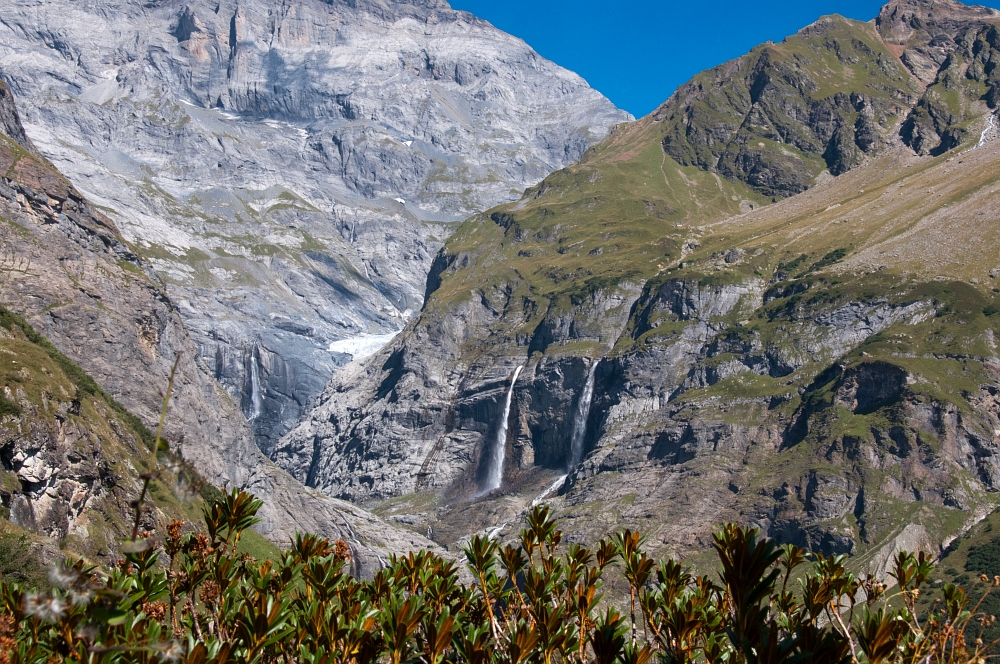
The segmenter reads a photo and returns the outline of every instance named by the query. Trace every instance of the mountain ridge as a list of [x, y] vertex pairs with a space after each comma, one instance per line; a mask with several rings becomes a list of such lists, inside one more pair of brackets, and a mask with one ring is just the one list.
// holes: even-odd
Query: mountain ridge
[[[504, 533], [528, 504], [547, 493], [575, 541], [589, 541], [623, 525], [640, 528], [673, 554], [697, 557], [708, 545], [713, 522], [745, 520], [782, 539], [828, 553], [853, 553], [872, 570], [885, 565], [908, 521], [920, 529], [921, 546], [935, 547], [968, 524], [963, 512], [985, 513], [995, 502], [997, 360], [992, 338], [995, 306], [991, 200], [997, 155], [991, 98], [996, 13], [951, 3], [902, 3], [884, 8], [886, 31], [926, 20], [939, 5], [956, 14], [900, 40], [901, 56], [891, 53], [876, 25], [829, 16], [783, 41], [699, 75], [680, 90], [710, 89], [699, 106], [675, 94], [652, 115], [618, 128], [575, 163], [545, 178], [518, 201], [467, 219], [436, 256], [423, 311], [392, 344], [369, 360], [333, 377], [310, 418], [281, 440], [275, 459], [308, 484], [434, 533], [448, 547], [477, 531]], [[477, 483], [511, 388], [503, 488], [479, 499]], [[581, 463], [566, 474], [574, 415], [593, 363], [598, 363]], [[684, 165], [669, 152], [692, 136], [711, 137], [719, 125], [725, 130], [716, 143], [694, 141], [714, 156]], [[730, 89], [698, 83], [718, 75], [739, 82], [748, 62], [762, 63], [760, 86], [737, 82]], [[829, 146], [854, 145], [861, 156], [834, 176]], [[923, 57], [938, 67], [926, 87], [914, 72]], [[764, 129], [799, 117], [793, 131], [765, 136]], [[928, 256], [941, 241], [955, 253]]]

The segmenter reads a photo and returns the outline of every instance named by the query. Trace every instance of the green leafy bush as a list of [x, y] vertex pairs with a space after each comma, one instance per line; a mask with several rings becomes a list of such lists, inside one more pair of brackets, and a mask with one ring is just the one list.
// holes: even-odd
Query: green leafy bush
[[816, 271], [837, 263], [847, 256], [849, 250], [845, 248], [839, 248], [824, 255], [823, 258], [816, 262], [809, 268], [809, 272]]
[[17, 403], [7, 399], [3, 394], [0, 394], [0, 419], [8, 415], [18, 416], [21, 414], [21, 410]]
[[[232, 662], [383, 663], [556, 663], [647, 664], [655, 657], [662, 662], [721, 664], [820, 662], [835, 663], [979, 663], [983, 646], [964, 636], [969, 625], [989, 623], [958, 586], [945, 585], [942, 599], [918, 621], [914, 604], [933, 567], [928, 556], [898, 553], [891, 575], [899, 586], [890, 594], [883, 582], [871, 576], [860, 578], [844, 569], [845, 556], [824, 557], [762, 538], [755, 529], [726, 524], [714, 537], [720, 564], [719, 579], [693, 576], [676, 560], [654, 561], [643, 552], [641, 535], [627, 530], [600, 541], [593, 550], [563, 540], [546, 506], [532, 508], [516, 547], [475, 536], [465, 549], [466, 582], [457, 564], [425, 551], [394, 557], [368, 581], [351, 577], [345, 569], [353, 553], [347, 544], [300, 533], [280, 560], [260, 562], [236, 551], [242, 534], [255, 523], [261, 501], [235, 489], [205, 508], [203, 530], [175, 520], [161, 533], [141, 533], [123, 547], [124, 557], [110, 571], [67, 562], [50, 574], [55, 587], [48, 593], [28, 592], [19, 582], [0, 581], [0, 664], [72, 661], [96, 663], [178, 661], [193, 664]], [[602, 602], [602, 577], [613, 564], [629, 584], [627, 615]]]

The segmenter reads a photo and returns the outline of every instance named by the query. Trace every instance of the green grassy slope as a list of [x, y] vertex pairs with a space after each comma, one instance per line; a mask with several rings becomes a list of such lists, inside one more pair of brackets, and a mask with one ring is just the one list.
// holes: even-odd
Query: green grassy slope
[[[0, 307], [0, 451], [0, 530], [4, 535], [3, 550], [21, 550], [21, 537], [95, 560], [112, 560], [120, 543], [131, 535], [134, 512], [128, 502], [137, 498], [141, 484], [140, 473], [154, 472], [156, 476], [150, 483], [142, 524], [144, 528], [162, 529], [172, 518], [200, 522], [201, 506], [219, 492], [201, 480], [194, 469], [185, 466], [167, 450], [161, 450], [155, 461], [152, 452], [153, 435], [138, 419], [104, 391], [93, 380], [20, 317]], [[15, 451], [22, 447], [60, 452], [65, 433], [78, 428], [85, 433], [68, 452], [70, 465], [60, 464], [60, 476], [87, 485], [87, 511], [71, 532], [37, 533], [9, 522], [12, 504], [20, 494], [37, 501], [41, 487], [23, 482], [13, 468]], [[272, 558], [278, 554], [278, 548], [250, 530], [241, 544], [243, 551], [258, 558]]]
[[[624, 524], [644, 529], [672, 552], [696, 550], [700, 523], [729, 518], [783, 520], [795, 533], [813, 529], [850, 534], [855, 553], [869, 562], [908, 521], [921, 523], [938, 543], [967, 525], [966, 509], [993, 509], [989, 471], [976, 468], [955, 451], [955, 432], [992, 444], [997, 413], [989, 387], [998, 385], [995, 334], [1000, 318], [1000, 141], [976, 146], [990, 111], [985, 71], [971, 66], [991, 53], [991, 24], [981, 24], [966, 35], [970, 57], [958, 54], [927, 87], [901, 64], [898, 45], [887, 43], [873, 25], [828, 16], [780, 44], [769, 44], [696, 77], [649, 117], [619, 127], [575, 164], [551, 175], [517, 201], [464, 221], [438, 257], [418, 329], [483, 304], [493, 317], [461, 342], [459, 363], [475, 370], [495, 365], [498, 357], [541, 357], [602, 356], [608, 363], [590, 421], [594, 460], [560, 506], [585, 541]], [[749, 439], [748, 452], [658, 458], [652, 449], [684, 427], [730, 432], [717, 443]], [[826, 476], [843, 478], [864, 504], [835, 518], [810, 516], [809, 483]], [[902, 376], [903, 385], [890, 400], [845, 407], [849, 382], [877, 372]], [[742, 288], [741, 300], [718, 315], [683, 315], [664, 301], [673, 286], [686, 292], [684, 306]], [[954, 137], [944, 150], [924, 149], [902, 131], [907, 122], [919, 124], [920, 109], [950, 104], [949, 118], [937, 112], [933, 137]], [[865, 312], [837, 339], [820, 320], [853, 309]], [[560, 319], [576, 326], [555, 342], [538, 331]], [[687, 362], [691, 373], [660, 394], [662, 376]], [[531, 444], [544, 436], [521, 429], [519, 444]], [[441, 532], [469, 527], [457, 521], [439, 524]], [[475, 520], [475, 506], [462, 510], [462, 519]], [[683, 490], [654, 494], [675, 481]], [[912, 312], [883, 325], [880, 317]], [[644, 472], [648, 486], [633, 487]], [[541, 479], [523, 492], [540, 491]]]

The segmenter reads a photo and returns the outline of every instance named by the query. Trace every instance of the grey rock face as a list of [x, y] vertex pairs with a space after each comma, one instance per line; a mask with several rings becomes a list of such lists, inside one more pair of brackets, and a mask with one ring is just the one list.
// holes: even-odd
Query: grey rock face
[[[114, 224], [45, 161], [27, 153], [5, 135], [0, 139], [0, 246], [4, 250], [0, 274], [0, 304], [20, 315], [152, 429], [156, 427], [168, 378], [177, 353], [181, 357], [164, 433], [205, 478], [218, 486], [245, 488], [265, 500], [258, 531], [279, 544], [286, 544], [298, 529], [353, 543], [357, 573], [368, 574], [379, 567], [379, 555], [433, 545], [426, 540], [391, 527], [360, 509], [308, 490], [262, 456], [240, 409], [214, 380], [149, 264], [134, 253]], [[86, 522], [88, 490], [99, 498], [109, 493], [94, 469], [107, 455], [128, 455], [128, 439], [115, 451], [93, 445], [87, 431], [75, 426], [52, 426], [22, 430], [15, 427], [4, 428], [1, 457], [30, 488], [12, 507], [15, 520], [53, 535], [83, 535]], [[71, 460], [73, 440], [84, 444], [79, 462]], [[53, 409], [68, 399], [53, 398]], [[11, 105], [4, 108], [0, 99], [0, 110], [17, 113]], [[79, 491], [84, 504], [70, 500]]]
[[[809, 188], [824, 169], [837, 176], [851, 169], [889, 142], [900, 118], [917, 98], [919, 88], [871, 29], [837, 16], [827, 16], [787, 38], [779, 48], [771, 44], [756, 47], [749, 54], [700, 74], [680, 88], [654, 112], [654, 118], [668, 128], [662, 144], [665, 152], [681, 164], [698, 166], [744, 182], [768, 196], [789, 196]], [[858, 78], [849, 92], [821, 90], [829, 61], [835, 60], [840, 71], [855, 71]], [[861, 82], [871, 76], [872, 82]]]
[[589, 362], [579, 356], [551, 354], [529, 359], [529, 350], [574, 342], [593, 343], [597, 349], [611, 347], [628, 318], [630, 305], [640, 293], [636, 284], [624, 283], [609, 291], [596, 292], [583, 301], [575, 316], [547, 315], [534, 335], [472, 359], [463, 356], [462, 348], [477, 341], [501, 318], [484, 300], [470, 300], [445, 316], [427, 315], [412, 323], [400, 337], [369, 360], [346, 367], [334, 376], [309, 418], [282, 440], [275, 454], [276, 462], [308, 485], [335, 496], [363, 502], [419, 491], [429, 491], [448, 496], [466, 496], [474, 492], [485, 441], [495, 434], [512, 374], [518, 365], [526, 365], [516, 384], [508, 427], [505, 484], [539, 466], [564, 471], [570, 457], [570, 434], [579, 391], [587, 377]]
[[[971, 255], [972, 227], [993, 229], [997, 223], [980, 191], [998, 153], [978, 147], [953, 160], [927, 161], [899, 142], [898, 130], [921, 100], [938, 96], [898, 60], [911, 42], [889, 43], [876, 26], [829, 16], [787, 40], [696, 76], [654, 114], [619, 130], [574, 165], [550, 177], [518, 202], [468, 219], [433, 262], [424, 310], [386, 350], [334, 377], [309, 419], [280, 440], [275, 459], [297, 477], [327, 493], [369, 503], [430, 528], [448, 546], [471, 533], [504, 530], [535, 500], [552, 500], [570, 541], [590, 542], [627, 524], [676, 556], [709, 549], [715, 524], [732, 519], [756, 525], [771, 536], [828, 553], [876, 554], [910, 521], [924, 524], [925, 541], [942, 542], [956, 531], [961, 511], [988, 510], [1000, 460], [1000, 374], [992, 322], [982, 322], [993, 296], [977, 286], [994, 265], [930, 263], [940, 254]], [[993, 13], [948, 2], [902, 2], [936, 18], [951, 12], [976, 29], [944, 45], [953, 53], [989, 36]], [[483, 457], [506, 424], [506, 462], [501, 489], [482, 497], [474, 481]], [[564, 476], [572, 422], [593, 363], [597, 362], [581, 462]], [[829, 169], [808, 191], [753, 211], [717, 174], [770, 195], [795, 193], [805, 181]], [[992, 127], [979, 97], [962, 101], [969, 128]], [[678, 196], [699, 190], [725, 193], [726, 206]], [[614, 241], [627, 233], [649, 233], [617, 257]], [[522, 366], [505, 423], [502, 405], [513, 372]], [[676, 163], [701, 166], [672, 181]], [[959, 189], [970, 203], [956, 211]], [[830, 76], [835, 59], [843, 76]]]
[[[129, 523], [128, 502], [138, 498], [141, 485], [134, 467], [128, 460], [136, 457], [142, 444], [108, 410], [106, 406], [64, 388], [65, 377], [55, 377], [54, 366], [34, 362], [29, 353], [19, 353], [11, 348], [31, 347], [18, 326], [12, 332], [0, 327], [0, 343], [5, 345], [5, 361], [19, 367], [20, 384], [3, 386], [2, 391], [8, 403], [16, 404], [19, 412], [0, 417], [0, 500], [11, 522], [59, 541], [69, 537], [86, 544], [83, 553], [104, 559], [117, 550], [128, 533], [107, 525]], [[159, 520], [146, 513], [145, 527]], [[28, 395], [39, 391], [44, 396], [36, 402]]]
[[0, 83], [0, 131], [12, 139], [22, 147], [31, 152], [37, 152], [25, 132], [16, 109], [16, 104], [12, 93], [6, 84]]
[[[281, 440], [275, 459], [303, 481], [332, 495], [366, 502], [430, 491], [444, 504], [436, 532], [471, 532], [496, 521], [491, 511], [482, 524], [462, 515], [463, 523], [447, 521], [449, 508], [465, 516], [478, 499], [475, 479], [486, 447], [495, 433], [511, 372], [523, 363], [508, 421], [507, 453], [503, 489], [484, 503], [484, 510], [537, 483], [538, 472], [566, 473], [573, 417], [592, 361], [599, 361], [584, 445], [586, 455], [562, 485], [559, 511], [574, 542], [595, 539], [625, 520], [642, 526], [657, 541], [675, 551], [705, 547], [713, 524], [730, 519], [750, 520], [775, 537], [829, 553], [853, 553], [882, 541], [896, 523], [885, 512], [886, 499], [905, 501], [921, 508], [979, 509], [983, 492], [995, 490], [1000, 447], [984, 429], [993, 426], [998, 401], [986, 391], [979, 395], [982, 421], [957, 417], [957, 407], [920, 397], [909, 388], [918, 378], [892, 362], [866, 361], [843, 372], [837, 362], [868, 339], [890, 328], [902, 333], [935, 317], [931, 300], [796, 299], [801, 290], [753, 277], [733, 280], [677, 276], [645, 289], [618, 286], [598, 293], [536, 326], [543, 340], [517, 335], [499, 343], [490, 332], [518, 322], [498, 315], [484, 299], [471, 299], [444, 312], [429, 309], [381, 353], [336, 375], [310, 418]], [[833, 367], [796, 392], [763, 396], [686, 396], [732, 378], [783, 378], [808, 367]], [[889, 424], [873, 424], [869, 435], [834, 434], [827, 427], [835, 407], [866, 415], [888, 404], [897, 409]], [[782, 322], [767, 339], [733, 321], [766, 316]], [[602, 358], [615, 339], [644, 337], [646, 344]], [[567, 343], [593, 343], [593, 358], [558, 351]], [[888, 479], [872, 484], [859, 468], [874, 468]], [[973, 493], [962, 489], [955, 477], [975, 477]], [[932, 452], [920, 441], [930, 436], [943, 443]]]
[[[951, 0], [894, 0], [884, 6], [875, 22], [885, 41], [900, 55], [901, 62], [929, 89], [909, 114], [901, 129], [903, 141], [920, 154], [940, 154], [967, 140], [973, 131], [965, 123], [980, 113], [977, 102], [984, 100], [991, 109], [996, 109], [1000, 100], [1000, 76], [993, 65], [1000, 56], [1000, 37], [996, 25], [1000, 12], [983, 6], [967, 6]], [[949, 101], [944, 101], [944, 95], [949, 95]]]
[[16, 0], [6, 3], [0, 19], [0, 67], [19, 99], [28, 135], [48, 158], [117, 223], [123, 234], [150, 258], [197, 344], [202, 359], [244, 410], [263, 450], [298, 421], [305, 406], [349, 355], [330, 351], [331, 342], [395, 333], [421, 304], [432, 258], [455, 221], [513, 197], [554, 169], [572, 162], [613, 124], [629, 118], [575, 75], [541, 58], [524, 43], [443, 2], [359, 2], [307, 0], [278, 4], [261, 0], [179, 1], [102, 0], [95, 2]]

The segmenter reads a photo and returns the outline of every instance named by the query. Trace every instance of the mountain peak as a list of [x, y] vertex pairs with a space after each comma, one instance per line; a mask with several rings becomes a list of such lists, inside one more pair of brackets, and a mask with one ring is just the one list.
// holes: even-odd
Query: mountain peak
[[967, 5], [951, 0], [893, 0], [882, 8], [876, 20], [877, 29], [889, 50], [903, 61], [909, 70], [925, 85], [933, 83], [946, 59], [971, 30], [979, 31], [985, 24], [1000, 21], [1000, 12], [980, 5]]
[[951, 0], [892, 0], [881, 9], [876, 19], [876, 25], [886, 42], [893, 45], [910, 46], [920, 42], [928, 43], [936, 38], [947, 37], [954, 38], [972, 23], [995, 20], [1000, 20], [1000, 12], [980, 5], [967, 5]]

